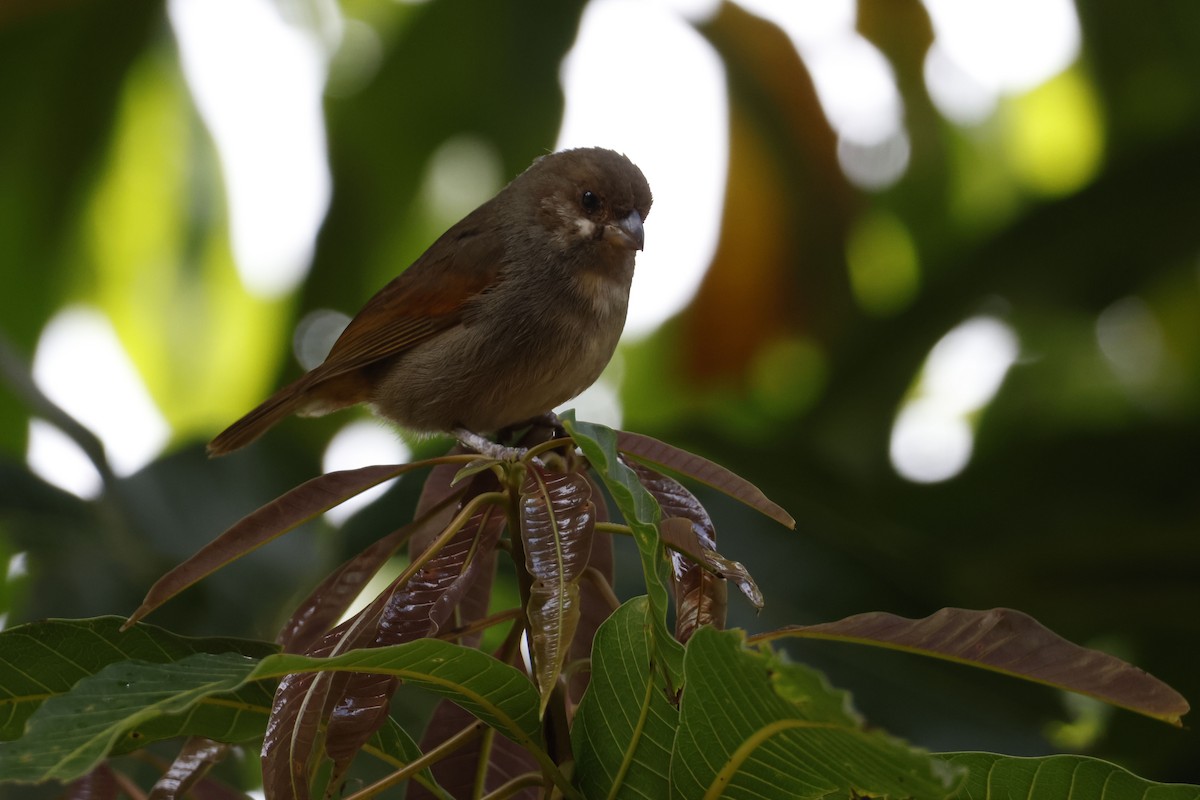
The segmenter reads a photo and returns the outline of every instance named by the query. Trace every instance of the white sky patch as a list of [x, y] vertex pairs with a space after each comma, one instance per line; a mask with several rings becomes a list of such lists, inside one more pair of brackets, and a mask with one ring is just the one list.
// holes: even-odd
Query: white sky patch
[[[281, 4], [268, 0], [169, 0], [168, 13], [179, 44], [183, 68], [198, 110], [212, 134], [221, 159], [228, 198], [233, 249], [241, 277], [250, 291], [269, 297], [290, 291], [303, 279], [311, 261], [317, 231], [329, 204], [331, 182], [327, 164], [322, 95], [329, 57], [318, 33], [282, 18]], [[323, 9], [320, 2], [307, 5], [314, 13]], [[335, 11], [324, 16], [331, 24], [338, 19]]]
[[972, 416], [991, 401], [1019, 353], [1019, 343], [1011, 327], [994, 317], [976, 317], [962, 323], [944, 336], [932, 349], [924, 365], [915, 395], [903, 404], [893, 425], [890, 444], [890, 457], [894, 469], [907, 480], [923, 483], [944, 481], [956, 475], [966, 467], [973, 451], [974, 433]]
[[[159, 454], [169, 439], [169, 428], [146, 389], [136, 369], [121, 344], [107, 317], [97, 310], [79, 305], [61, 310], [44, 328], [34, 355], [33, 378], [49, 398], [101, 439], [114, 472], [120, 477], [136, 472]], [[95, 497], [101, 490], [100, 477], [82, 451], [56, 428], [38, 419], [31, 421], [27, 461], [33, 471], [47, 481], [82, 497]]]
[[585, 10], [577, 39], [561, 70], [567, 105], [557, 147], [604, 146], [627, 154], [645, 173], [655, 198], [646, 226], [646, 249], [638, 257], [625, 334], [631, 338], [645, 335], [690, 302], [712, 258], [719, 236], [728, 164], [728, 113], [724, 69], [708, 43], [665, 4], [631, 0], [593, 0]]
[[1081, 31], [1073, 0], [924, 0], [934, 28], [935, 43], [926, 56], [925, 79], [935, 104], [949, 119], [964, 124], [977, 123], [992, 112], [1000, 95], [1026, 92], [1067, 68], [1078, 56], [1081, 43]]
[[[350, 423], [341, 429], [330, 441], [324, 453], [322, 464], [323, 472], [354, 469], [379, 464], [397, 464], [407, 462], [412, 453], [400, 438], [398, 433], [379, 421], [359, 420]], [[325, 513], [326, 520], [339, 527], [355, 513], [381, 497], [393, 483], [395, 479], [369, 489]]]
[[839, 137], [838, 157], [844, 173], [855, 185], [868, 190], [884, 189], [900, 179], [907, 168], [911, 149], [903, 124], [904, 106], [891, 65], [879, 50], [856, 30], [856, 3], [852, 0], [737, 0], [745, 9], [774, 23], [788, 35], [807, 67], [828, 120]]

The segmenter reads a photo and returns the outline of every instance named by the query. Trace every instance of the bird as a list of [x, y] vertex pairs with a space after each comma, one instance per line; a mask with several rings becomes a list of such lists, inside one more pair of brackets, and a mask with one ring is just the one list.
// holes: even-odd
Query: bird
[[591, 147], [564, 150], [541, 156], [490, 199], [444, 232], [423, 254], [366, 302], [340, 335], [323, 362], [279, 390], [211, 440], [207, 448], [210, 457], [224, 455], [245, 447], [287, 416], [318, 416], [363, 403], [379, 416], [416, 434], [450, 433], [472, 449], [508, 455], [486, 435], [543, 417], [593, 384], [610, 360], [624, 327], [637, 252], [644, 249], [644, 226], [653, 196], [644, 174], [628, 157], [607, 148]]

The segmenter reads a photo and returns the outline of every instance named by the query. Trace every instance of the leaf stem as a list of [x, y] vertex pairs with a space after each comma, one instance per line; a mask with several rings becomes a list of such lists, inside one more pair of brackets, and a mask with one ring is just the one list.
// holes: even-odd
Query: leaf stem
[[490, 728], [481, 721], [476, 721], [396, 772], [359, 791], [348, 796], [343, 800], [368, 800], [410, 778], [422, 770], [443, 759], [480, 736]]

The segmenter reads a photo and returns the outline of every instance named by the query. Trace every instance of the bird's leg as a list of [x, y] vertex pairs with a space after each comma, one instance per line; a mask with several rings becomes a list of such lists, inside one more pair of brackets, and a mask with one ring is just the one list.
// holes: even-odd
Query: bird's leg
[[464, 428], [460, 427], [455, 429], [451, 432], [463, 446], [485, 456], [499, 460], [507, 460], [516, 461], [523, 457], [528, 450], [524, 448], [503, 446], [479, 434]]

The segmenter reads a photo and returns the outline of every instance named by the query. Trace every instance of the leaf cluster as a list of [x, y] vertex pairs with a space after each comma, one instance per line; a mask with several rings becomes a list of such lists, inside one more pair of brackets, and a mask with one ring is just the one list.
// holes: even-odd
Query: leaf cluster
[[[768, 642], [785, 637], [820, 638], [906, 650], [1068, 689], [1177, 725], [1189, 705], [1169, 687], [1119, 659], [1069, 643], [1018, 611], [946, 609], [921, 621], [874, 613], [751, 636], [724, 627], [728, 581], [759, 607], [763, 597], [744, 566], [717, 553], [715, 525], [694, 495], [666, 471], [697, 480], [792, 528], [794, 520], [754, 487], [713, 463], [650, 438], [567, 419], [564, 432], [533, 428], [526, 435], [523, 458], [504, 461], [458, 451], [428, 461], [331, 473], [305, 483], [248, 516], [158, 581], [128, 621], [109, 619], [33, 623], [0, 634], [6, 656], [0, 678], [6, 691], [0, 777], [11, 782], [68, 781], [71, 795], [110, 796], [131, 781], [113, 758], [165, 739], [189, 737], [153, 789], [152, 797], [174, 797], [217, 784], [207, 773], [234, 747], [261, 743], [262, 782], [268, 798], [372, 797], [405, 783], [411, 797], [975, 797], [997, 785], [1033, 797], [1052, 797], [1068, 780], [1078, 781], [1071, 797], [1200, 797], [1200, 788], [1155, 786], [1115, 766], [1077, 756], [1026, 761], [988, 754], [929, 754], [869, 725], [820, 673], [771, 650]], [[186, 639], [140, 620], [195, 581], [388, 477], [430, 469], [414, 521], [376, 540], [326, 577], [295, 610], [273, 645], [236, 640]], [[613, 589], [612, 536], [628, 535], [637, 546], [647, 593], [618, 606]], [[441, 699], [418, 740], [407, 731], [405, 708], [393, 702], [402, 683]], [[500, 553], [514, 563], [522, 595], [520, 608], [491, 609], [489, 601]], [[406, 544], [408, 566], [359, 609], [353, 605], [373, 576]], [[500, 647], [485, 653], [482, 634], [491, 627], [506, 630]], [[609, 523], [605, 490], [624, 521]]]

